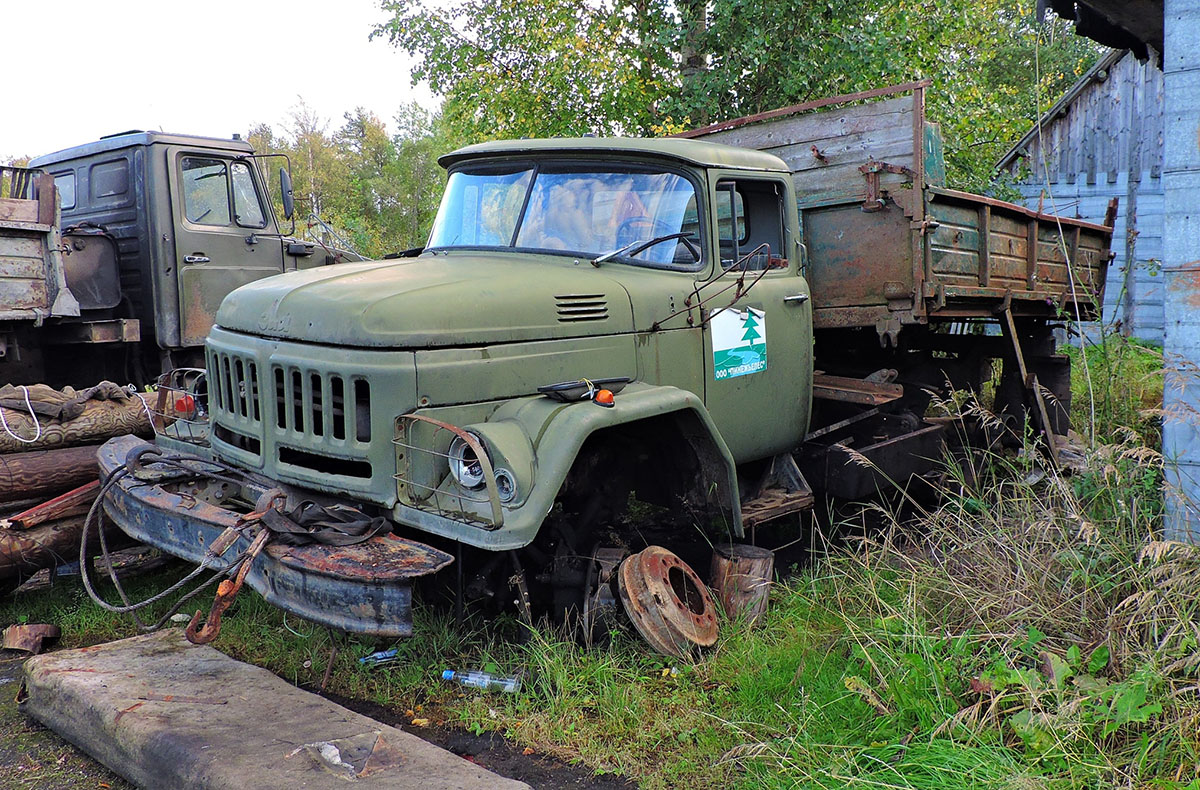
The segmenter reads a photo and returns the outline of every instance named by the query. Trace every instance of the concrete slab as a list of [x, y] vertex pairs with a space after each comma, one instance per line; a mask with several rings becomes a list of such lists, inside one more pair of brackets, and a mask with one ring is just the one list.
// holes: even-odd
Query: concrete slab
[[26, 661], [20, 708], [137, 786], [154, 790], [320, 790], [345, 788], [349, 781], [366, 789], [481, 790], [530, 790], [527, 784], [502, 778], [417, 737], [351, 711], [321, 697], [295, 687], [260, 668], [231, 659], [211, 647], [190, 645], [180, 630], [174, 629], [87, 648], [37, 656]]

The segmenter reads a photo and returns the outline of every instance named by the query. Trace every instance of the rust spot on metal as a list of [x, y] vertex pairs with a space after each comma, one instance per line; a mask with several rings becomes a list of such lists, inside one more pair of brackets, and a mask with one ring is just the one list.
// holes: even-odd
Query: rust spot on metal
[[302, 546], [269, 546], [266, 551], [283, 564], [296, 569], [348, 580], [384, 583], [401, 581], [434, 573], [448, 565], [454, 557], [429, 546], [393, 536], [380, 536], [352, 546], [334, 547], [317, 544]]
[[903, 385], [816, 373], [813, 377], [813, 397], [823, 399], [877, 407], [903, 397], [904, 392]]
[[[264, 528], [254, 539], [234, 579], [224, 579], [219, 583], [212, 608], [204, 625], [199, 624], [202, 614], [198, 609], [184, 631], [188, 641], [194, 644], [207, 644], [216, 639], [219, 634], [222, 614], [231, 604], [239, 591], [254, 560], [262, 550], [270, 536], [270, 532]], [[225, 535], [221, 535], [214, 544], [221, 542]]]
[[35, 624], [21, 625], [11, 625], [3, 631], [3, 648], [27, 652], [33, 655], [37, 655], [46, 643], [55, 641], [61, 637], [61, 629], [57, 626], [45, 624]]
[[1186, 303], [1192, 307], [1200, 308], [1200, 260], [1195, 260], [1183, 264], [1175, 270], [1175, 276], [1168, 278], [1168, 286], [1172, 291], [1186, 293]]

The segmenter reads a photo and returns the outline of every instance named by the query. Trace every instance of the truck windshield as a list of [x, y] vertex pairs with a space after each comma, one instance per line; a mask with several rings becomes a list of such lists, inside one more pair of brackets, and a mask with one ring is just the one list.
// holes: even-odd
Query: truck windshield
[[[624, 247], [672, 234], [690, 233], [695, 242], [700, 242], [696, 192], [690, 180], [676, 173], [643, 168], [584, 165], [561, 166], [513, 167], [480, 166], [460, 168], [451, 174], [427, 248], [504, 248], [556, 252], [592, 258]], [[650, 266], [693, 268], [699, 265], [694, 253], [679, 239], [670, 239], [629, 256], [614, 256], [618, 260]]]

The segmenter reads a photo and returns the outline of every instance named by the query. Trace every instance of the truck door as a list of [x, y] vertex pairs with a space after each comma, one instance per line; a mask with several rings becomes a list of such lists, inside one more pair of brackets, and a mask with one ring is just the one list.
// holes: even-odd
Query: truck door
[[720, 258], [712, 282], [700, 291], [718, 291], [737, 279], [739, 259], [748, 258], [743, 281], [749, 290], [735, 300], [736, 287], [705, 303], [712, 310], [705, 334], [706, 404], [736, 460], [741, 461], [777, 454], [797, 445], [807, 428], [811, 399], [812, 351], [811, 308], [808, 285], [799, 273], [798, 246], [791, 230], [796, 227], [795, 210], [783, 181], [739, 178], [719, 179], [709, 201], [716, 209], [713, 219]]
[[212, 325], [218, 306], [228, 293], [242, 285], [283, 271], [282, 247], [272, 235], [275, 230], [263, 187], [252, 161], [209, 151], [168, 147], [168, 169], [170, 174], [180, 320], [180, 346], [202, 345]]

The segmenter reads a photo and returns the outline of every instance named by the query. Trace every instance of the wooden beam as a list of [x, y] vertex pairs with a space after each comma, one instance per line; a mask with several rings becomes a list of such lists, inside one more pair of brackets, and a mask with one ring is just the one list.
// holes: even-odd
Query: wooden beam
[[713, 124], [702, 128], [678, 133], [671, 136], [687, 138], [703, 136], [717, 132], [837, 104], [905, 93], [929, 87], [933, 84], [930, 79], [924, 79], [919, 81], [884, 87], [861, 92], [824, 98]]

